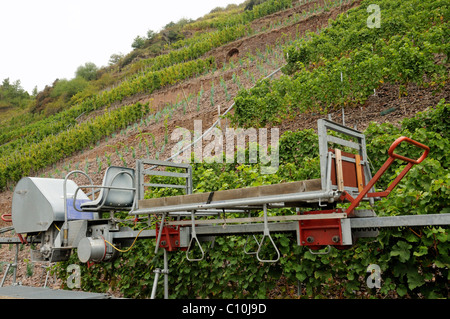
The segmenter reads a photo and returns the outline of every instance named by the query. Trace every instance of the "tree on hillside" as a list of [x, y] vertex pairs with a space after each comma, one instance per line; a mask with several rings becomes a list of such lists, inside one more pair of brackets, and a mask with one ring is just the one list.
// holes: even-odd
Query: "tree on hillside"
[[59, 80], [57, 79], [56, 79], [53, 84], [54, 85], [50, 86], [46, 85], [44, 89], [37, 94], [34, 102], [30, 110], [33, 113], [39, 113], [44, 110], [47, 105], [55, 100], [51, 95], [53, 88]]
[[175, 30], [168, 30], [162, 32], [163, 39], [169, 44], [176, 42], [176, 41], [184, 39], [184, 35], [180, 32]]
[[60, 96], [63, 100], [65, 102], [69, 101], [70, 98], [79, 92], [83, 90], [88, 86], [88, 81], [83, 77], [79, 76], [71, 80], [62, 79], [56, 82], [50, 95], [54, 98], [59, 98]]
[[162, 37], [163, 40], [168, 44], [170, 44], [183, 39], [185, 38], [185, 34], [183, 32], [183, 27], [188, 24], [194, 21], [193, 20], [184, 18], [183, 18], [176, 22], [176, 23], [172, 21], [166, 25], [160, 33]]
[[112, 65], [116, 64], [124, 57], [123, 53], [119, 53], [117, 54], [112, 54], [110, 57], [109, 61], [109, 65]]
[[84, 77], [78, 76], [70, 80], [64, 79], [56, 79], [51, 86], [47, 86], [40, 92], [36, 94], [35, 99], [31, 108], [30, 111], [34, 113], [38, 113], [43, 112], [48, 115], [59, 112], [70, 104], [70, 99], [75, 95], [88, 87], [89, 83]]
[[25, 106], [28, 102], [30, 98], [29, 93], [22, 88], [20, 79], [11, 83], [9, 78], [5, 78], [0, 86], [0, 106], [15, 107], [21, 107]]
[[138, 49], [143, 48], [145, 44], [145, 38], [142, 37], [138, 35], [134, 40], [131, 46], [133, 47], [131, 48]]
[[33, 89], [32, 94], [33, 97], [36, 97], [38, 93], [39, 93], [38, 88], [36, 85]]
[[157, 33], [156, 33], [152, 30], [149, 29], [147, 32], [147, 39], [151, 41], [157, 36]]
[[75, 73], [76, 77], [81, 77], [88, 81], [96, 80], [97, 76], [98, 67], [92, 62], [88, 62], [83, 65], [78, 67]]

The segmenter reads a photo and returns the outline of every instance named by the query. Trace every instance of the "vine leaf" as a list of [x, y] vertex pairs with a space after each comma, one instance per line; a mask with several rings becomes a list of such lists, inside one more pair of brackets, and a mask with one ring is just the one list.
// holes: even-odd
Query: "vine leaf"
[[410, 259], [410, 250], [412, 247], [412, 245], [406, 243], [406, 242], [401, 241], [394, 245], [390, 253], [390, 256], [398, 256], [401, 263], [405, 262]]

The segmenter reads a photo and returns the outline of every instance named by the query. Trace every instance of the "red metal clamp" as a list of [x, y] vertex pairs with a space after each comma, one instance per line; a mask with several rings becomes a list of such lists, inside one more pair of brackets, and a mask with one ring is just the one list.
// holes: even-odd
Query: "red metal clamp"
[[[161, 240], [159, 246], [159, 247], [164, 248], [168, 251], [175, 251], [179, 249], [180, 249], [180, 227], [176, 227], [171, 225], [167, 226], [163, 226], [161, 230]], [[159, 233], [160, 229], [160, 228], [158, 224], [156, 224], [156, 236], [157, 238]]]
[[[327, 245], [340, 246], [342, 245], [342, 231], [340, 219], [308, 219], [299, 221], [299, 237], [301, 246], [307, 246], [314, 251], [322, 248]], [[302, 213], [304, 215], [320, 214], [341, 213], [342, 209], [333, 209], [331, 210], [311, 211]]]

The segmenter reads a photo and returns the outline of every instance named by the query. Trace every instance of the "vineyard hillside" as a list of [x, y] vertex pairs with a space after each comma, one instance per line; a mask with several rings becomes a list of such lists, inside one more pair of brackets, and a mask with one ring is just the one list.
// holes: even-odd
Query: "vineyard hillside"
[[[318, 178], [317, 119], [328, 118], [366, 133], [368, 140], [368, 151], [374, 171], [383, 164], [389, 146], [399, 135], [407, 135], [433, 148], [422, 168], [414, 169], [393, 194], [376, 207], [377, 213], [386, 215], [439, 213], [448, 211], [450, 194], [449, 181], [449, 66], [450, 10], [445, 0], [268, 0], [249, 8], [248, 3], [217, 10], [197, 20], [174, 25], [143, 43], [108, 67], [98, 70], [94, 79], [82, 81], [73, 96], [56, 95], [62, 84], [57, 82], [34, 97], [26, 95], [18, 108], [0, 104], [0, 214], [10, 214], [14, 186], [24, 176], [63, 178], [71, 170], [82, 170], [89, 174], [96, 184], [101, 184], [106, 167], [113, 165], [134, 167], [137, 158], [170, 159], [178, 140], [172, 140], [172, 134], [178, 127], [194, 131], [194, 121], [200, 120], [204, 131], [219, 121], [219, 128], [235, 127], [278, 128], [280, 136], [280, 167], [275, 175], [258, 175], [259, 164], [229, 165], [199, 163], [194, 165], [194, 192], [203, 192], [314, 178]], [[182, 253], [173, 255], [171, 262], [175, 265], [170, 279], [171, 295], [179, 298], [448, 298], [448, 231], [440, 228], [415, 232], [404, 230], [386, 231], [380, 238], [362, 243], [346, 251], [334, 251], [328, 256], [313, 255], [295, 244], [287, 235], [276, 235], [284, 258], [274, 265], [264, 265], [251, 258], [240, 256], [246, 238], [217, 239], [208, 261], [191, 264]], [[124, 254], [113, 263], [83, 268], [90, 278], [83, 283], [83, 290], [110, 293], [119, 297], [148, 298], [154, 275], [148, 266], [154, 246], [152, 242], [142, 241], [131, 252]], [[18, 280], [27, 285], [41, 285], [40, 265], [30, 264], [27, 248], [21, 254]], [[383, 287], [375, 291], [365, 287], [363, 267], [369, 262], [379, 264], [385, 274]], [[63, 287], [66, 276], [64, 264], [55, 266], [54, 287]], [[13, 250], [4, 246], [0, 248], [0, 264], [13, 259]], [[394, 169], [382, 182], [381, 188], [394, 177]], [[169, 194], [163, 191], [147, 195], [155, 197]], [[81, 184], [86, 182], [80, 175], [75, 181]], [[169, 34], [178, 36], [167, 42]], [[10, 225], [0, 221], [0, 228]]]

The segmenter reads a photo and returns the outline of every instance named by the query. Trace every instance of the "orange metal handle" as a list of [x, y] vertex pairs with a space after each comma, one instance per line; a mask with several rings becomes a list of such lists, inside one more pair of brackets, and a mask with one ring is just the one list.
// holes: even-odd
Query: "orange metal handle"
[[[345, 198], [351, 202], [351, 204], [346, 211], [348, 215], [353, 214], [354, 208], [358, 206], [360, 202], [367, 193], [367, 197], [386, 197], [395, 187], [411, 168], [413, 165], [421, 163], [427, 156], [430, 150], [431, 149], [427, 146], [404, 136], [402, 136], [393, 142], [388, 151], [389, 157], [383, 165], [377, 172], [374, 177], [370, 180], [364, 188], [354, 200], [348, 193], [344, 192], [343, 198]], [[369, 191], [390, 166], [396, 158], [408, 162], [402, 171], [389, 186], [385, 191], [381, 192], [372, 193], [368, 193]], [[394, 153], [395, 148], [404, 141], [423, 149], [424, 151], [422, 155], [416, 160], [411, 159], [407, 157], [400, 155]]]
[[[394, 141], [394, 142], [390, 147], [388, 151], [389, 156], [398, 159], [414, 164], [418, 164], [422, 162], [427, 156], [430, 150], [431, 149], [427, 146], [423, 144], [404, 136], [403, 136]], [[423, 154], [416, 160], [394, 153], [395, 148], [399, 145], [404, 141], [416, 146], [424, 150]]]

